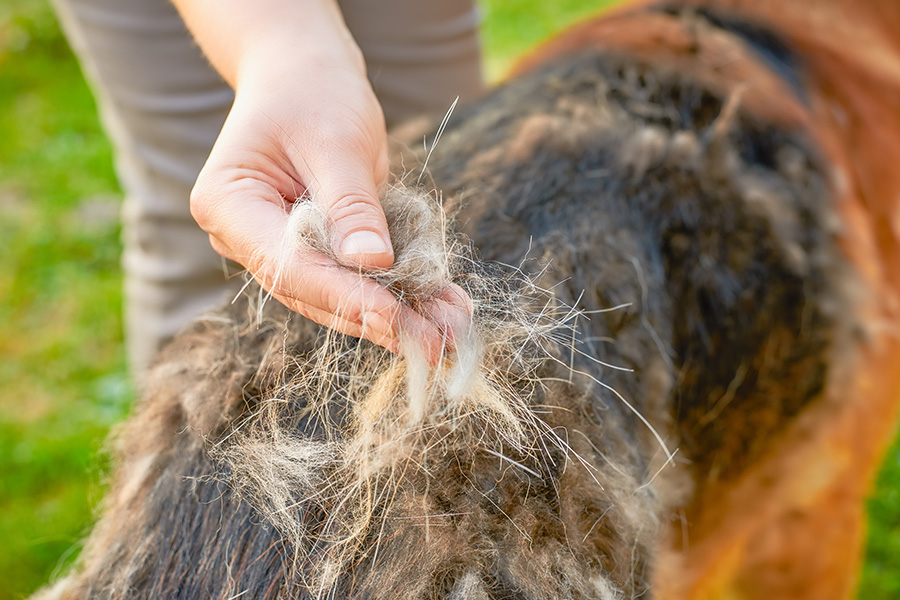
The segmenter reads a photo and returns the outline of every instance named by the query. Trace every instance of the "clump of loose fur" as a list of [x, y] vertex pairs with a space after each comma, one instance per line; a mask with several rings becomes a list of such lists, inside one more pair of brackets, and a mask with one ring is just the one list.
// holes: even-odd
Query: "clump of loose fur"
[[[450, 233], [441, 206], [432, 194], [398, 185], [391, 187], [382, 201], [395, 251], [395, 264], [388, 270], [362, 274], [375, 279], [413, 309], [423, 307], [454, 282], [459, 282], [473, 298], [473, 313], [468, 332], [454, 340], [454, 351], [445, 353], [437, 366], [430, 366], [416, 340], [401, 333], [403, 352], [399, 357], [372, 345], [329, 332], [311, 355], [301, 356], [305, 368], [284, 370], [297, 375], [274, 386], [276, 393], [259, 399], [251, 416], [242, 421], [214, 453], [229, 466], [239, 491], [293, 544], [298, 562], [315, 555], [313, 571], [307, 584], [319, 597], [327, 595], [352, 560], [377, 552], [380, 522], [408, 472], [426, 473], [429, 457], [444, 457], [477, 450], [500, 457], [536, 476], [520, 457], [532, 457], [549, 445], [565, 453], [568, 446], [539, 419], [532, 405], [533, 391], [540, 382], [533, 374], [540, 361], [557, 359], [544, 350], [566, 325], [566, 312], [522, 276], [519, 280], [478, 273], [467, 245]], [[331, 255], [332, 240], [326, 215], [313, 202], [299, 201], [290, 216], [297, 245]], [[313, 527], [307, 504], [323, 507], [324, 522]], [[374, 539], [376, 545], [364, 548], [366, 542]]]
[[[392, 291], [402, 301], [415, 306], [432, 298], [445, 289], [455, 274], [452, 257], [461, 251], [460, 242], [447, 234], [445, 217], [436, 199], [419, 188], [408, 188], [399, 183], [388, 188], [381, 201], [395, 253], [395, 261], [390, 269], [364, 273]], [[313, 200], [303, 199], [293, 205], [290, 217], [289, 230], [296, 236], [293, 242], [298, 247], [315, 249], [338, 261], [332, 250], [331, 224], [323, 209]]]

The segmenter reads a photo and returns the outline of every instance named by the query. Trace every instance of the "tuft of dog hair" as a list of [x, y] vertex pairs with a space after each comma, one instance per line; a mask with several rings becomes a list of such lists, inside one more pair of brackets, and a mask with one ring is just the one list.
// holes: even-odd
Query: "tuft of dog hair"
[[[587, 50], [528, 72], [454, 115], [434, 156], [407, 146], [394, 154], [413, 174], [428, 161], [429, 184], [395, 181], [383, 199], [397, 258], [391, 270], [365, 273], [421, 314], [450, 286], [460, 286], [472, 300], [471, 323], [433, 367], [414, 337], [404, 337], [400, 354], [320, 328], [272, 302], [260, 307], [258, 289], [189, 326], [164, 352], [150, 374], [147, 395], [119, 436], [115, 481], [77, 569], [44, 598], [362, 598], [374, 600], [648, 598], [664, 522], [709, 486], [738, 478], [798, 416], [821, 403], [853, 323], [848, 271], [837, 240], [835, 202], [824, 161], [804, 130], [771, 123], [741, 104], [740, 95], [687, 72], [627, 55]], [[298, 201], [290, 217], [297, 246], [329, 254], [330, 224], [312, 203]]]
[[[211, 452], [214, 459], [223, 463], [234, 489], [285, 536], [296, 553], [294, 560], [314, 564], [304, 581], [316, 597], [326, 597], [352, 563], [378, 551], [378, 544], [364, 548], [391, 511], [391, 501], [407, 483], [407, 473], [413, 471], [431, 486], [428, 462], [458, 455], [459, 448], [492, 455], [535, 477], [538, 473], [526, 464], [539, 462], [542, 448], [553, 447], [577, 460], [567, 443], [537, 413], [535, 390], [545, 382], [535, 373], [542, 362], [561, 362], [555, 349], [569, 337], [577, 311], [561, 304], [520, 272], [504, 275], [486, 269], [460, 235], [452, 233], [435, 193], [396, 181], [381, 200], [395, 250], [395, 262], [390, 269], [360, 273], [392, 291], [399, 301], [420, 310], [459, 280], [472, 300], [472, 314], [466, 331], [457, 333], [435, 366], [430, 365], [417, 339], [401, 331], [400, 355], [326, 331], [315, 351], [287, 373]], [[318, 203], [302, 199], [293, 206], [289, 221], [296, 246], [328, 255], [333, 260], [330, 222]], [[328, 507], [327, 516], [315, 529], [308, 526], [309, 503]]]

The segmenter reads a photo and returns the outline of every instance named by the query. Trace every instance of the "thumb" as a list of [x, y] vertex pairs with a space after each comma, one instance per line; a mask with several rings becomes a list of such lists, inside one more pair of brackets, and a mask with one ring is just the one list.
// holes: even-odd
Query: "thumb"
[[[393, 264], [394, 256], [387, 224], [377, 191], [387, 179], [388, 167], [387, 145], [383, 135], [365, 135], [348, 126], [347, 131], [340, 128], [325, 137], [327, 147], [312, 156], [309, 165], [314, 176], [316, 201], [324, 208], [332, 227], [332, 249], [339, 262], [349, 266], [377, 269], [389, 268]], [[378, 131], [383, 131], [383, 119], [376, 121], [382, 124]]]
[[339, 261], [345, 264], [366, 268], [385, 269], [393, 265], [394, 255], [385, 217], [373, 182], [371, 186], [359, 187], [350, 186], [338, 188], [336, 193], [325, 199], [327, 215], [332, 224], [333, 238], [333, 250]]

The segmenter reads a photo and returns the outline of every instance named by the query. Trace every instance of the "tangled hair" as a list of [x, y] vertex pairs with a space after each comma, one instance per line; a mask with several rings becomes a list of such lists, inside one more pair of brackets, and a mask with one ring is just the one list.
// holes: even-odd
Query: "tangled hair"
[[[493, 455], [531, 476], [539, 477], [541, 449], [552, 448], [577, 460], [565, 441], [542, 421], [536, 409], [536, 388], [544, 383], [536, 372], [541, 362], [560, 362], [555, 346], [566, 341], [576, 312], [563, 306], [521, 274], [503, 275], [474, 260], [470, 246], [448, 230], [447, 220], [433, 193], [397, 182], [381, 198], [396, 253], [392, 268], [364, 274], [393, 292], [399, 300], [413, 307], [424, 307], [457, 280], [474, 302], [470, 326], [432, 368], [416, 339], [403, 334], [400, 356], [326, 330], [313, 353], [283, 358], [295, 364], [273, 374], [277, 382], [213, 449], [212, 456], [223, 463], [235, 489], [287, 538], [296, 553], [295, 560], [314, 564], [306, 582], [316, 597], [325, 597], [352, 562], [378, 553], [378, 545], [363, 547], [383, 527], [397, 495], [415, 478], [432, 487], [429, 462], [482, 454]], [[299, 201], [293, 208], [290, 221], [297, 245], [330, 255], [333, 246], [326, 213], [313, 201]], [[309, 505], [320, 506], [327, 516], [314, 528], [309, 524]]]
[[[537, 67], [453, 115], [433, 156], [412, 143], [394, 149], [394, 173], [414, 173], [394, 181], [382, 199], [396, 253], [393, 268], [366, 274], [422, 315], [449, 287], [460, 286], [472, 300], [471, 322], [433, 366], [415, 336], [401, 331], [401, 354], [318, 327], [275, 303], [260, 304], [258, 289], [189, 326], [163, 353], [149, 376], [146, 396], [118, 437], [115, 481], [76, 570], [41, 598], [283, 599], [354, 598], [369, 600], [622, 600], [649, 597], [666, 521], [690, 508], [698, 516], [764, 458], [772, 443], [818, 406], [836, 380], [833, 365], [850, 363], [854, 280], [838, 243], [836, 202], [823, 158], [803, 127], [774, 123], [744, 102], [741, 90], [699, 74], [622, 53], [586, 50]], [[315, 205], [301, 200], [292, 207], [292, 245], [330, 254], [329, 222]], [[695, 15], [651, 9], [653, 18], [696, 36]], [[746, 54], [743, 28], [709, 37]], [[748, 43], [772, 43], [755, 30]]]

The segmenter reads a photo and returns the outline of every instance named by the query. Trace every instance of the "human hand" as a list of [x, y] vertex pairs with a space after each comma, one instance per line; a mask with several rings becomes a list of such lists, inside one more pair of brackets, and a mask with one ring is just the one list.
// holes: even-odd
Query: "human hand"
[[[400, 329], [423, 345], [432, 362], [436, 362], [449, 334], [467, 322], [468, 297], [454, 285], [419, 314], [396, 300], [390, 292], [357, 271], [390, 267], [393, 256], [384, 216], [377, 199], [387, 174], [388, 165], [383, 114], [366, 78], [363, 59], [348, 36], [332, 36], [318, 45], [308, 45], [288, 59], [277, 45], [264, 40], [245, 53], [235, 74], [236, 101], [192, 193], [191, 208], [196, 221], [208, 232], [215, 251], [244, 265], [273, 296], [298, 313], [344, 333], [365, 338], [398, 352]], [[288, 216], [291, 202], [305, 193], [321, 204], [333, 225], [334, 251], [342, 265], [315, 251], [298, 249], [289, 243]]]

